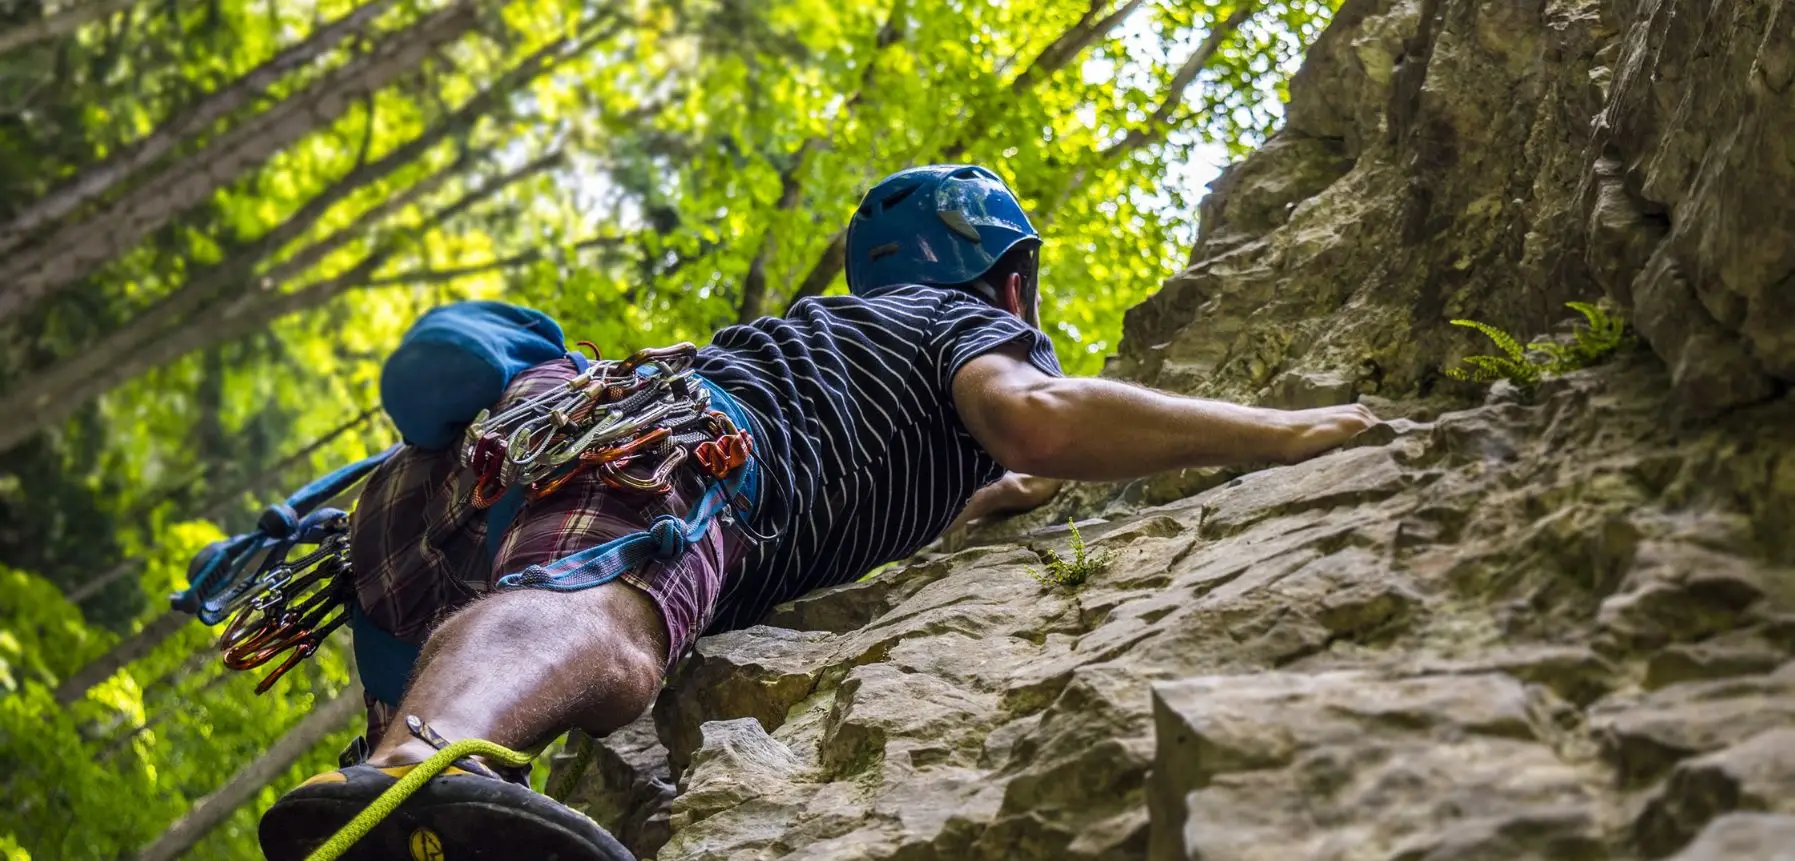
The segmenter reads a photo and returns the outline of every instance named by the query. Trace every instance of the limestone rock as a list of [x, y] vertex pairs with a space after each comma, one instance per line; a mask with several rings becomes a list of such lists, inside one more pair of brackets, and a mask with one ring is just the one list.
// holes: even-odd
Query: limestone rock
[[554, 766], [547, 794], [587, 813], [639, 857], [652, 857], [670, 836], [669, 815], [675, 792], [666, 749], [658, 740], [651, 716], [646, 714], [633, 723], [598, 740], [579, 732], [571, 734], [567, 752]]
[[1641, 695], [1615, 697], [1598, 703], [1591, 709], [1590, 724], [1623, 785], [1638, 786], [1656, 779], [1682, 759], [1742, 742], [1760, 733], [1783, 726], [1795, 726], [1795, 664], [1790, 671], [1766, 676], [1679, 684]]
[[[1215, 182], [1189, 264], [1126, 316], [1122, 343], [1104, 375], [1200, 396], [1297, 408], [1362, 400], [1389, 420], [1338, 450], [1297, 465], [1196, 469], [1130, 482], [1068, 486], [1040, 511], [979, 527], [869, 580], [819, 592], [774, 610], [761, 626], [702, 638], [653, 711], [677, 795], [668, 813], [640, 727], [592, 752], [571, 796], [621, 822], [667, 823], [658, 861], [694, 859], [1280, 859], [1363, 861], [1790, 859], [1795, 837], [1790, 751], [1795, 725], [1795, 310], [1795, 11], [1784, 1], [1345, 0], [1292, 84], [1285, 128]], [[1639, 330], [1642, 349], [1529, 388], [1451, 383], [1441, 370], [1488, 345], [1451, 319], [1477, 318], [1521, 336], [1565, 337], [1574, 318], [1563, 303], [1608, 296]], [[1048, 589], [1030, 575], [1046, 550], [1066, 551], [1069, 519], [1112, 563], [1076, 590]]]
[[1717, 816], [1738, 811], [1795, 813], [1795, 726], [1769, 729], [1727, 749], [1680, 763], [1635, 823], [1635, 841], [1648, 856], [1664, 855], [1664, 850], [1685, 844]]
[[1795, 816], [1736, 813], [1720, 817], [1708, 826], [1694, 843], [1673, 857], [1673, 861], [1795, 861]]
[[826, 654], [815, 648], [831, 639], [829, 635], [759, 626], [701, 641], [695, 655], [683, 662], [668, 683], [692, 694], [694, 708], [674, 710], [673, 701], [663, 696], [652, 711], [661, 737], [667, 745], [676, 775], [682, 772], [701, 739], [703, 721], [753, 717], [765, 727], [776, 728], [784, 721], [788, 708], [809, 696], [826, 663]]
[[1151, 859], [1244, 859], [1395, 857], [1510, 857], [1533, 852], [1594, 851], [1599, 845], [1603, 803], [1591, 774], [1559, 760], [1550, 746], [1554, 732], [1522, 682], [1499, 674], [1385, 680], [1352, 672], [1193, 678], [1154, 686], [1157, 750], [1147, 796], [1153, 814]]

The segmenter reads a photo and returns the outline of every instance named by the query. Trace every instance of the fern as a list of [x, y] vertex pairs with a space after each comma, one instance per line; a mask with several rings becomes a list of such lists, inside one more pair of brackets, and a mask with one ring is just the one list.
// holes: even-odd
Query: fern
[[1463, 360], [1468, 367], [1446, 369], [1447, 375], [1454, 379], [1483, 383], [1493, 382], [1500, 379], [1508, 379], [1519, 385], [1530, 386], [1540, 379], [1540, 366], [1529, 360], [1526, 349], [1513, 336], [1494, 326], [1473, 320], [1455, 319], [1450, 321], [1454, 325], [1470, 328], [1487, 335], [1507, 356], [1472, 355]]
[[1450, 321], [1455, 325], [1472, 328], [1486, 335], [1502, 350], [1507, 354], [1509, 359], [1517, 363], [1526, 361], [1525, 348], [1511, 335], [1497, 327], [1476, 321], [1460, 319]]
[[[1523, 389], [1531, 389], [1546, 376], [1563, 374], [1596, 364], [1614, 352], [1631, 349], [1637, 341], [1624, 320], [1600, 305], [1571, 301], [1567, 306], [1581, 314], [1588, 324], [1574, 331], [1572, 344], [1562, 344], [1547, 340], [1539, 340], [1523, 345], [1513, 336], [1494, 326], [1476, 321], [1457, 319], [1449, 321], [1454, 325], [1475, 329], [1491, 339], [1506, 356], [1475, 355], [1464, 358], [1464, 366], [1445, 369], [1447, 376], [1453, 379], [1482, 383], [1506, 379]], [[1538, 354], [1543, 360], [1535, 360], [1531, 354]]]
[[1044, 586], [1064, 588], [1070, 590], [1077, 589], [1092, 576], [1102, 572], [1113, 561], [1114, 553], [1109, 551], [1087, 555], [1087, 546], [1073, 522], [1068, 520], [1071, 533], [1071, 547], [1074, 559], [1066, 560], [1050, 549], [1045, 552], [1046, 571], [1029, 567], [1029, 573]]

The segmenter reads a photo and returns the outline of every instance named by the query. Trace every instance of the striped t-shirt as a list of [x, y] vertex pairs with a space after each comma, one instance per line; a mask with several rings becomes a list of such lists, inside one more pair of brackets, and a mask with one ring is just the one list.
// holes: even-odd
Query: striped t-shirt
[[1047, 375], [1063, 375], [1048, 337], [1013, 316], [963, 292], [922, 286], [892, 286], [861, 295], [803, 299], [786, 316], [723, 328], [700, 353], [695, 371], [726, 389], [750, 415], [756, 450], [765, 467], [758, 504], [749, 522], [756, 531], [774, 537], [755, 546], [729, 575], [711, 632], [752, 626], [775, 605], [815, 589], [852, 581], [878, 565], [907, 557], [937, 537], [979, 488], [1002, 476], [1003, 468], [969, 435], [954, 406], [950, 383], [969, 360], [1013, 342], [1028, 346], [1028, 360]]

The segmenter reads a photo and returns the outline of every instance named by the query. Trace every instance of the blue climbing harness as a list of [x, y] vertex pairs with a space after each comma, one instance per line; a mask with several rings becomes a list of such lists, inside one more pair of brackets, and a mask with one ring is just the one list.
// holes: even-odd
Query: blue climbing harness
[[[502, 536], [525, 501], [552, 493], [574, 475], [591, 469], [612, 486], [665, 493], [678, 466], [695, 463], [707, 487], [685, 516], [661, 515], [645, 529], [560, 559], [499, 577], [496, 588], [572, 591], [598, 586], [651, 562], [675, 559], [703, 537], [714, 522], [735, 523], [751, 514], [760, 489], [748, 416], [726, 390], [691, 371], [697, 348], [689, 344], [639, 352], [620, 362], [589, 360], [580, 352], [559, 352], [575, 364], [579, 376], [555, 390], [490, 416], [463, 391], [472, 384], [489, 405], [499, 400], [513, 375], [541, 359], [561, 330], [543, 314], [499, 303], [469, 302], [437, 308], [418, 321], [382, 371], [383, 403], [409, 444], [438, 449], [457, 444], [459, 461], [475, 475], [470, 501], [487, 512], [488, 559], [496, 558]], [[265, 511], [254, 530], [208, 546], [191, 562], [188, 588], [171, 596], [172, 605], [211, 624], [231, 619], [220, 644], [232, 669], [250, 669], [288, 651], [293, 654], [260, 684], [258, 693], [316, 648], [333, 629], [346, 623], [352, 631], [359, 673], [367, 690], [381, 701], [397, 705], [420, 650], [377, 626], [358, 605], [348, 565], [349, 515], [324, 504], [346, 492], [402, 447], [397, 446], [330, 473]], [[631, 463], [656, 463], [648, 480], [621, 471]], [[454, 368], [456, 385], [444, 386], [431, 369]], [[300, 545], [318, 549], [288, 560]]]

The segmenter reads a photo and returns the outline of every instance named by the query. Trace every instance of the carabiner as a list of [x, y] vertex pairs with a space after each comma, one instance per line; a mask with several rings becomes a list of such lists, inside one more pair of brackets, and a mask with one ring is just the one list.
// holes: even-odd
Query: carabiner
[[746, 432], [739, 432], [702, 443], [696, 447], [694, 454], [701, 465], [715, 478], [724, 479], [747, 463], [752, 454], [752, 439]]
[[[545, 427], [543, 422], [533, 422], [521, 426], [513, 433], [507, 442], [508, 460], [513, 466], [520, 467], [528, 466], [548, 450], [553, 443], [557, 434], [554, 429]], [[519, 443], [524, 440], [528, 440], [531, 447], [527, 448]], [[536, 433], [540, 429], [540, 439], [536, 439]]]
[[686, 459], [686, 451], [681, 448], [673, 448], [666, 459], [657, 466], [649, 479], [639, 479], [622, 472], [623, 462], [612, 461], [598, 465], [603, 480], [609, 485], [618, 489], [625, 489], [662, 494], [672, 491], [670, 480], [673, 471]]

